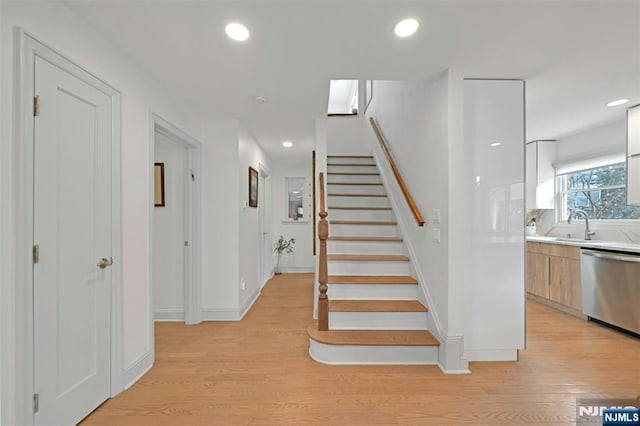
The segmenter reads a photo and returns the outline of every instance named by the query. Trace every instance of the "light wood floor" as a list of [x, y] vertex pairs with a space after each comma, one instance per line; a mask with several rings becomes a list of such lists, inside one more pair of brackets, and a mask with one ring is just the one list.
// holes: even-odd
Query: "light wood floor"
[[312, 277], [303, 273], [277, 276], [265, 287], [261, 296], [244, 320], [239, 322], [210, 322], [188, 327], [178, 323], [160, 323], [156, 325], [156, 362], [154, 368], [129, 390], [108, 401], [85, 420], [84, 425], [298, 425], [302, 424], [339, 425], [409, 424], [420, 425], [469, 424], [478, 425], [519, 424], [575, 425], [576, 397], [604, 395], [631, 397], [640, 396], [640, 341], [592, 323], [588, 323], [533, 302], [528, 305], [528, 349], [521, 351], [520, 362], [471, 363], [472, 375], [446, 376], [436, 366], [324, 366], [309, 359], [306, 328], [312, 317]]

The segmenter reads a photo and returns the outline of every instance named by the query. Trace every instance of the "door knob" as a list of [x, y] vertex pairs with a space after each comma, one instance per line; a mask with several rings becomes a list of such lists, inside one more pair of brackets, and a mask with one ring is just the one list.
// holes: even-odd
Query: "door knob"
[[109, 258], [102, 258], [97, 264], [97, 265], [100, 269], [104, 269], [107, 267], [112, 265], [113, 263], [113, 258], [111, 257]]

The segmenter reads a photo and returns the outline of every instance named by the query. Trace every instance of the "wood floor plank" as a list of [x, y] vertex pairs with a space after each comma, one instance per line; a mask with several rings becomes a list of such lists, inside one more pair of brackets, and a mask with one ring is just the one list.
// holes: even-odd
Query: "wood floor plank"
[[329, 300], [329, 310], [332, 312], [427, 312], [427, 308], [418, 301], [412, 300]]
[[397, 262], [398, 261], [407, 262], [411, 259], [409, 257], [401, 255], [367, 255], [335, 254], [331, 254], [326, 256], [329, 261], [379, 261], [377, 262], [393, 261]]
[[409, 276], [364, 276], [358, 275], [356, 276], [332, 275], [328, 277], [328, 284], [385, 284], [383, 285], [392, 284], [411, 285], [418, 284], [418, 281]]
[[333, 426], [383, 424], [444, 425], [576, 425], [576, 398], [594, 395], [640, 396], [640, 341], [594, 323], [581, 320], [531, 301], [527, 305], [527, 350], [520, 350], [518, 362], [470, 363], [471, 375], [444, 375], [437, 366], [326, 366], [310, 360], [307, 327], [312, 320], [314, 287], [313, 274], [283, 274], [275, 277], [262, 289], [260, 297], [241, 321], [206, 322], [190, 326], [179, 323], [156, 323], [154, 367], [129, 389], [108, 400], [84, 421], [83, 425], [127, 426], [298, 425]]
[[307, 331], [310, 337], [321, 343], [336, 345], [368, 345], [391, 346], [397, 345], [406, 346], [439, 346], [440, 344], [436, 338], [428, 331], [416, 330], [339, 330], [317, 331], [317, 322], [313, 322], [307, 327]]

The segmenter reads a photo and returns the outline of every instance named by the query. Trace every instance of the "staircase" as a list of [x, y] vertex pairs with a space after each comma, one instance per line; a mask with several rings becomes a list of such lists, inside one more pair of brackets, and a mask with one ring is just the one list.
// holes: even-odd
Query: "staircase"
[[411, 275], [410, 260], [373, 156], [328, 156], [327, 187], [329, 234], [327, 245], [329, 331], [319, 331], [317, 322], [307, 327], [310, 338], [310, 355], [317, 361], [328, 364], [437, 364], [439, 343], [427, 329], [428, 310], [418, 299], [418, 283]]

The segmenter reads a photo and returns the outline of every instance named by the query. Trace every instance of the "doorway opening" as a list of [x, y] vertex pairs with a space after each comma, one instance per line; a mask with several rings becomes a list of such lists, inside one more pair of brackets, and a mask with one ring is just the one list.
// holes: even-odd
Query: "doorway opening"
[[152, 174], [150, 193], [150, 245], [151, 319], [152, 336], [154, 321], [184, 321], [187, 325], [196, 324], [202, 321], [201, 295], [201, 186], [200, 178], [201, 160], [201, 143], [156, 114], [152, 114], [151, 142]]
[[273, 258], [271, 228], [271, 183], [269, 178], [270, 172], [263, 164], [259, 164], [259, 204], [259, 223], [261, 239], [260, 256], [260, 274], [258, 281], [260, 285], [261, 290], [273, 275]]

